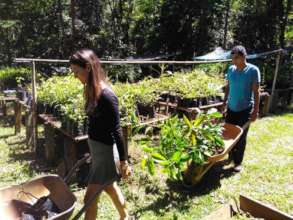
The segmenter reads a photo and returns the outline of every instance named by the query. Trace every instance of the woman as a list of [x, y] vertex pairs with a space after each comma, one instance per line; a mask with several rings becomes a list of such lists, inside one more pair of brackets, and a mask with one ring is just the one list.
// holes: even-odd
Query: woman
[[[88, 184], [84, 200], [85, 204], [103, 184], [111, 183], [105, 189], [106, 193], [110, 196], [114, 204], [120, 215], [121, 220], [128, 219], [128, 215], [125, 204], [125, 201], [121, 191], [116, 182], [119, 178], [119, 171], [123, 178], [127, 178], [130, 173], [130, 168], [128, 165], [123, 141], [118, 108], [118, 99], [109, 86], [106, 81], [106, 76], [101, 66], [99, 59], [92, 50], [86, 49], [82, 49], [73, 54], [70, 59], [70, 66], [75, 75], [84, 85], [85, 109], [89, 119], [89, 127], [88, 132], [89, 138], [88, 142], [90, 150], [92, 161]], [[94, 200], [85, 213], [85, 220], [96, 220], [97, 210], [98, 197]], [[116, 168], [114, 157], [117, 156], [116, 145], [119, 153], [120, 165]]]

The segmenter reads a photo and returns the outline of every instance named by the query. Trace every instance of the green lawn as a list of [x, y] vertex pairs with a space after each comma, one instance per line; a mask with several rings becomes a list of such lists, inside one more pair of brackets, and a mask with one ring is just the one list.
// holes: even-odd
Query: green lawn
[[[145, 172], [141, 170], [138, 158], [134, 166], [134, 175], [126, 182], [120, 183], [128, 202], [128, 206], [130, 213], [140, 219], [200, 219], [218, 208], [223, 204], [228, 202], [232, 199], [237, 197], [241, 193], [272, 205], [283, 211], [293, 215], [293, 113], [288, 113], [282, 115], [266, 117], [260, 119], [252, 125], [249, 134], [243, 172], [235, 174], [229, 171], [225, 171], [221, 170], [222, 164], [218, 164], [210, 170], [199, 185], [191, 190], [186, 190], [182, 186], [169, 183], [166, 185], [166, 177], [159, 172], [153, 177], [149, 177]], [[14, 136], [14, 128], [5, 126], [3, 118], [0, 122], [0, 187], [17, 184], [30, 179], [35, 176], [43, 174], [39, 171], [33, 171], [31, 168], [36, 166], [32, 156], [23, 144], [16, 143], [24, 140], [24, 135]], [[100, 200], [98, 219], [119, 219], [117, 214], [108, 197], [104, 193]], [[76, 210], [80, 209], [84, 193], [84, 189], [75, 189], [75, 193], [78, 198], [78, 205]], [[141, 157], [141, 151], [138, 145], [133, 142], [130, 150], [135, 157]]]

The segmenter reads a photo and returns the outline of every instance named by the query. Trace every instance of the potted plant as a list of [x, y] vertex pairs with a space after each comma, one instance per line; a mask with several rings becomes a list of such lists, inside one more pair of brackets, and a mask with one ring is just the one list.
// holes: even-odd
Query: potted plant
[[162, 167], [162, 171], [168, 175], [171, 180], [180, 181], [184, 181], [185, 184], [192, 184], [192, 180], [195, 174], [199, 172], [207, 161], [210, 156], [220, 153], [224, 148], [224, 142], [221, 135], [222, 133], [222, 126], [218, 124], [214, 124], [213, 120], [221, 117], [221, 114], [217, 112], [203, 114], [202, 112], [193, 122], [189, 120], [184, 116], [182, 120], [176, 116], [166, 121], [161, 128], [160, 146], [143, 146], [144, 151], [147, 153], [145, 157], [142, 161], [142, 167], [147, 168], [150, 173], [154, 175], [156, 163]]

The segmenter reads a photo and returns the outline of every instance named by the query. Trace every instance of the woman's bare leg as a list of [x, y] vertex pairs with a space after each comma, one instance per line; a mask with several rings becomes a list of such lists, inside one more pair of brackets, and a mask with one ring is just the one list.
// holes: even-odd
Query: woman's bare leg
[[105, 188], [106, 193], [110, 196], [115, 206], [119, 213], [120, 217], [121, 220], [127, 220], [128, 218], [128, 214], [126, 208], [126, 203], [122, 193], [116, 182], [114, 182], [114, 183], [110, 185]]
[[[99, 195], [95, 198], [95, 199], [90, 205], [85, 212], [85, 220], [96, 220], [97, 214], [98, 203]], [[89, 184], [87, 187], [86, 193], [84, 199], [84, 204], [86, 204], [94, 195], [101, 186], [100, 184]]]

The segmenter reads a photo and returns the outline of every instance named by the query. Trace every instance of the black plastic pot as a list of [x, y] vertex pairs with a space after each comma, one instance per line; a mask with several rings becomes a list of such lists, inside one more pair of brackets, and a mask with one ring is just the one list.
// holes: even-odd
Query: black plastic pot
[[146, 105], [141, 103], [138, 103], [137, 106], [138, 114], [144, 116], [152, 118], [155, 116], [155, 110], [154, 106], [150, 105]]
[[176, 103], [178, 98], [177, 96], [170, 94], [169, 95], [169, 102], [174, 103]]
[[169, 97], [169, 93], [167, 92], [165, 92], [161, 94], [159, 98], [160, 101], [166, 102]]
[[192, 98], [178, 98], [178, 107], [182, 107], [187, 108], [197, 107], [198, 105], [197, 100], [196, 100]]
[[54, 117], [60, 120], [61, 118], [62, 113], [61, 108], [59, 105], [55, 105], [54, 107], [53, 105], [53, 112], [52, 113]]
[[52, 108], [51, 104], [45, 103], [45, 113], [48, 114], [52, 114], [53, 112], [53, 106]]
[[37, 105], [37, 113], [39, 114], [43, 114], [45, 111], [45, 104], [42, 102], [38, 102]]

